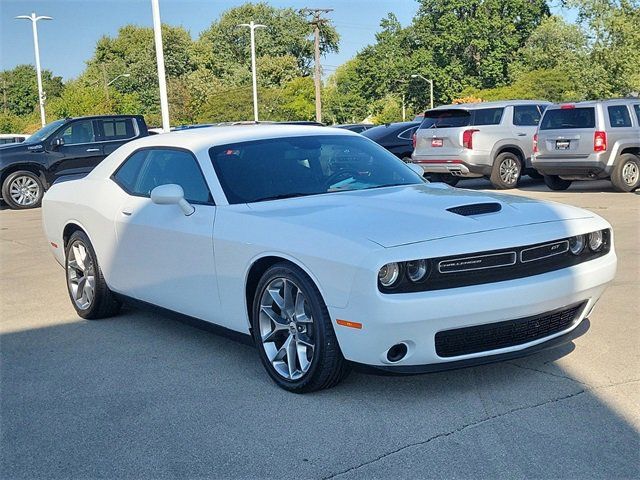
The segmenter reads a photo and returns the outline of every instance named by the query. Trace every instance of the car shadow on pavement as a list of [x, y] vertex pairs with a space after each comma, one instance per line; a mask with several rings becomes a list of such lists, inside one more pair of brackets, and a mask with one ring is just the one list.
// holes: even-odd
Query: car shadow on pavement
[[128, 308], [116, 318], [99, 321], [72, 320], [55, 326], [4, 332], [0, 338], [2, 445], [1, 474], [3, 478], [126, 478], [334, 478], [502, 477], [593, 478], [638, 477], [639, 432], [602, 398], [612, 388], [625, 389], [636, 385], [631, 381], [616, 385], [587, 385], [556, 365], [556, 360], [572, 353], [572, 344], [526, 358], [477, 367], [424, 375], [399, 377], [366, 375], [355, 372], [336, 388], [299, 396], [278, 389], [265, 372], [254, 348], [157, 313]]
[[550, 194], [557, 193], [597, 193], [601, 192], [614, 193], [624, 195], [625, 193], [616, 191], [608, 180], [578, 181], [573, 182], [569, 189], [563, 192], [554, 192], [547, 187], [542, 180], [535, 179], [525, 176], [520, 181], [517, 189], [511, 190], [500, 190], [494, 189], [488, 179], [469, 179], [461, 180], [456, 186], [459, 188], [479, 190], [495, 190], [496, 193], [509, 193], [520, 190], [522, 191], [545, 192]]

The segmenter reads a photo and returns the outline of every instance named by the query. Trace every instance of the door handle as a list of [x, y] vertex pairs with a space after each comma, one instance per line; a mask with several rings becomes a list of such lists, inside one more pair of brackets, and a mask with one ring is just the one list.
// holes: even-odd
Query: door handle
[[89, 148], [85, 150], [87, 151], [85, 152], [97, 152], [101, 150], [98, 148]]
[[130, 216], [132, 215], [132, 211], [127, 210], [123, 210], [121, 213], [126, 216]]
[[528, 134], [521, 132], [519, 132], [515, 135], [520, 136], [525, 136]]

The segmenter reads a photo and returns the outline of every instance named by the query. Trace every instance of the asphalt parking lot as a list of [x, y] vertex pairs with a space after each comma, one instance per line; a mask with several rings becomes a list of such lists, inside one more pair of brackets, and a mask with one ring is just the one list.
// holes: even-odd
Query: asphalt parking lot
[[[8, 478], [460, 478], [639, 478], [640, 472], [640, 338], [639, 316], [640, 195], [614, 193], [607, 182], [578, 182], [565, 192], [552, 192], [529, 180], [516, 194], [558, 201], [587, 208], [610, 220], [614, 228], [619, 265], [618, 275], [590, 318], [591, 330], [572, 344], [526, 358], [474, 368], [412, 377], [376, 376], [354, 373], [336, 388], [304, 396], [289, 394], [276, 387], [266, 375], [253, 348], [159, 314], [128, 308], [118, 317], [104, 321], [85, 321], [76, 316], [66, 293], [64, 273], [50, 254], [41, 230], [40, 211], [0, 211], [0, 317], [1, 478]], [[460, 187], [489, 188], [488, 181], [461, 182]]]

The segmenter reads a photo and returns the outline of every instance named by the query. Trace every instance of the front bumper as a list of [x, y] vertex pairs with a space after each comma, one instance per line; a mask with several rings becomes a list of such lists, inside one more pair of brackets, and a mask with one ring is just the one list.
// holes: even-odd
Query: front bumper
[[[347, 308], [329, 308], [343, 356], [350, 361], [371, 366], [389, 368], [396, 371], [426, 371], [458, 367], [466, 362], [494, 361], [497, 355], [516, 356], [530, 352], [532, 348], [568, 334], [579, 327], [592, 310], [608, 284], [615, 276], [617, 259], [613, 250], [605, 256], [564, 269], [514, 280], [436, 291], [386, 295], [377, 291], [366, 294], [354, 292]], [[568, 328], [548, 336], [516, 345], [458, 356], [441, 357], [437, 354], [435, 337], [438, 332], [529, 317], [564, 308], [576, 304], [585, 305]], [[387, 358], [388, 349], [402, 342], [407, 346], [407, 354], [399, 362], [390, 362]], [[334, 323], [339, 319], [362, 323], [362, 329], [349, 328]]]

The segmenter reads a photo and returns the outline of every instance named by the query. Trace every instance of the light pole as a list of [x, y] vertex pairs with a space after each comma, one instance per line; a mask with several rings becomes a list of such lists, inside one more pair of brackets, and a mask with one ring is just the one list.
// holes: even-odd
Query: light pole
[[170, 126], [168, 102], [164, 60], [162, 39], [161, 24], [159, 5], [158, 0], [151, 0], [152, 8], [153, 24], [157, 66], [162, 122], [162, 127], [164, 132], [170, 132]]
[[30, 20], [32, 23], [33, 37], [35, 56], [39, 101], [40, 113], [42, 126], [46, 125], [46, 119], [45, 115], [44, 102], [45, 99], [42, 85], [41, 68], [40, 64], [39, 47], [37, 28], [37, 21], [42, 20], [52, 20], [52, 17], [46, 16], [36, 16], [35, 12], [32, 12], [30, 16], [22, 15], [15, 17], [17, 19], [23, 19]]
[[106, 84], [109, 86], [114, 83], [114, 82], [120, 78], [127, 78], [131, 76], [129, 73], [126, 73], [118, 75]]
[[251, 21], [247, 24], [241, 24], [237, 27], [249, 27], [250, 31], [251, 55], [252, 80], [253, 92], [254, 121], [258, 122], [257, 84], [256, 64], [255, 47], [255, 29], [260, 28], [265, 28], [267, 25], [257, 24], [253, 22], [255, 21]]
[[427, 82], [429, 82], [430, 86], [430, 109], [433, 109], [433, 80], [427, 78], [419, 74], [413, 74], [412, 73], [411, 78], [420, 78]]
[[[109, 100], [109, 94], [108, 87], [114, 83], [114, 82], [120, 78], [127, 78], [131, 76], [129, 73], [120, 74], [113, 78], [111, 81], [107, 82], [106, 72], [104, 68], [103, 69], [103, 81], [105, 93], [107, 100]], [[96, 85], [101, 82], [99, 80], [89, 84], [91, 86]]]

